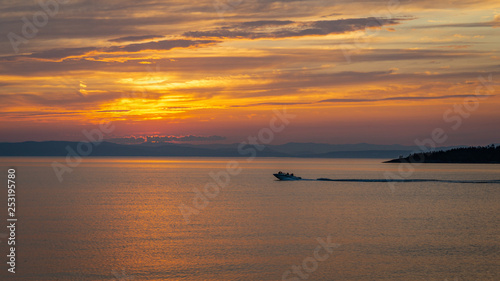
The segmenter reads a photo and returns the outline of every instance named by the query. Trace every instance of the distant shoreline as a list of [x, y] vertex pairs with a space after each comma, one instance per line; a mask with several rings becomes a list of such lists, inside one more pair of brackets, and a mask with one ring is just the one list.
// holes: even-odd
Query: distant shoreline
[[413, 163], [432, 164], [500, 164], [500, 162], [429, 162], [431, 161], [423, 162], [412, 162], [405, 160], [406, 158], [402, 159], [392, 159], [381, 163]]
[[500, 164], [500, 146], [493, 145], [462, 148], [456, 148], [444, 151], [443, 150], [427, 152], [413, 153], [406, 157], [401, 157], [397, 159], [388, 160], [382, 163], [447, 163], [451, 164], [455, 163], [460, 164]]
[[[17, 143], [0, 143], [0, 157], [65, 157], [69, 156], [98, 157], [213, 157], [236, 158], [241, 157], [319, 159], [378, 159], [384, 163], [420, 162], [415, 160], [423, 159], [422, 163], [477, 163], [496, 164], [500, 163], [500, 146], [491, 145], [486, 147], [442, 147], [440, 151], [429, 152], [411, 153], [418, 150], [418, 147], [395, 145], [375, 145], [366, 143], [337, 145], [314, 143], [290, 143], [279, 145], [269, 145], [258, 147], [247, 144], [243, 146], [237, 143], [233, 144], [214, 144], [210, 145], [174, 144], [169, 143], [156, 145], [147, 144], [125, 145], [103, 141], [94, 143], [81, 142], [51, 141], [35, 142], [30, 141]], [[400, 155], [410, 155], [404, 158]]]

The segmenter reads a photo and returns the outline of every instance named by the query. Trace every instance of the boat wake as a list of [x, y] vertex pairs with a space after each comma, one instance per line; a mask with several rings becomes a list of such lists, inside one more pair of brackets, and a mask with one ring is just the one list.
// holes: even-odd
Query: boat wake
[[346, 182], [432, 182], [455, 183], [461, 183], [482, 184], [489, 184], [494, 183], [499, 184], [500, 180], [450, 180], [428, 179], [337, 179], [321, 178], [315, 179], [317, 180], [311, 179], [302, 179], [304, 180], [319, 181], [323, 181]]
[[293, 175], [295, 174], [284, 173], [280, 171], [279, 173], [273, 174], [278, 180], [283, 181], [322, 181], [345, 182], [431, 182], [454, 183], [459, 183], [482, 184], [500, 184], [500, 180], [450, 180], [428, 179], [334, 179], [326, 178], [310, 179], [306, 179], [299, 177]]

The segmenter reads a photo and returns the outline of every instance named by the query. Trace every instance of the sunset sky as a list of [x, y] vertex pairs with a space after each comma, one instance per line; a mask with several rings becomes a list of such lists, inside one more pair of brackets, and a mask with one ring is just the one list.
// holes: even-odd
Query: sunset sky
[[434, 128], [442, 128], [449, 137], [444, 145], [482, 145], [500, 142], [500, 47], [500, 5], [499, 1], [431, 1], [427, 0], [393, 1], [241, 0], [165, 1], [97, 0], [12, 0], [2, 2], [0, 9], [0, 141], [84, 140], [82, 130], [96, 128], [102, 120], [112, 121], [116, 128], [107, 138], [122, 138], [146, 136], [167, 136], [171, 139], [229, 143], [242, 141], [268, 126], [275, 108], [297, 115], [282, 132], [276, 134], [274, 143], [297, 142], [403, 144], [412, 145], [416, 139], [430, 138]]

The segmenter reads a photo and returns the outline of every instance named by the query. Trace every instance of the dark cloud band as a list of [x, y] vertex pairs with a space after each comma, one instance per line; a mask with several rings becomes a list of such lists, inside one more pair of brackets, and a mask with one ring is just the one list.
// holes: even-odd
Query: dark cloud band
[[224, 26], [220, 28], [206, 31], [193, 31], [185, 32], [183, 36], [198, 38], [244, 38], [248, 39], [271, 38], [283, 38], [320, 35], [339, 34], [372, 28], [378, 28], [382, 26], [395, 25], [400, 23], [401, 21], [411, 19], [409, 18], [384, 18], [368, 17], [366, 18], [340, 19], [336, 20], [311, 21], [307, 22], [285, 21], [257, 21], [238, 23], [228, 26]]

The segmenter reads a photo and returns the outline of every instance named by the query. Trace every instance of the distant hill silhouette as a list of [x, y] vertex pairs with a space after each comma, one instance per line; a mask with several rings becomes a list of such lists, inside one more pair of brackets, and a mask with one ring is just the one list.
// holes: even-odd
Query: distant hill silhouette
[[[102, 142], [97, 145], [93, 145], [91, 153], [87, 156], [191, 156], [214, 157], [232, 157], [241, 156], [236, 149], [211, 149], [194, 147], [190, 147], [172, 144], [165, 144], [156, 146], [144, 145], [126, 145], [107, 142]], [[0, 156], [64, 156], [68, 155], [68, 148], [72, 151], [77, 151], [78, 142], [55, 141], [35, 142], [10, 143], [0, 143]], [[260, 156], [274, 157], [285, 157], [289, 155], [273, 151], [266, 148], [259, 152]]]
[[[288, 143], [277, 145], [267, 145], [261, 150], [256, 152], [256, 157], [288, 157], [311, 158], [368, 158], [389, 159], [409, 154], [419, 148], [413, 146], [393, 145], [379, 145], [362, 143], [356, 144], [335, 144], [313, 143]], [[250, 157], [249, 151], [255, 151], [255, 147], [248, 145], [242, 149], [247, 153], [242, 154], [238, 151], [239, 143], [229, 144], [201, 144], [197, 145], [180, 143], [170, 143], [152, 144], [148, 143], [138, 144], [120, 144], [104, 141], [97, 145], [92, 145], [92, 150], [88, 156], [101, 157], [111, 156], [138, 157], [182, 157], [186, 156], [201, 157]], [[45, 141], [39, 142], [29, 141], [16, 143], [0, 143], [0, 157], [17, 156], [34, 156], [38, 157], [63, 156], [68, 156], [68, 148], [72, 151], [78, 151], [78, 142], [56, 141]], [[443, 146], [443, 150], [451, 148]], [[398, 158], [392, 161], [399, 161]]]
[[414, 153], [404, 158], [395, 159], [384, 162], [385, 163], [398, 163], [407, 162], [414, 163], [418, 162], [427, 163], [500, 163], [500, 145], [498, 146], [493, 144], [488, 146], [468, 147], [450, 149], [446, 151], [442, 150], [427, 152]]
[[[289, 143], [278, 145], [266, 145], [264, 149], [256, 153], [256, 157], [290, 157], [313, 158], [383, 158], [390, 159], [402, 154], [409, 153], [416, 148], [410, 146], [392, 145], [356, 144], [350, 144], [338, 145], [315, 143]], [[153, 144], [148, 143], [140, 144], [119, 144], [105, 141], [96, 146], [92, 145], [92, 152], [87, 156], [157, 156], [161, 157], [170, 156], [174, 157], [187, 156], [212, 157], [246, 157], [251, 154], [242, 154], [238, 152], [239, 143], [231, 144], [200, 144], [200, 145], [173, 143]], [[29, 142], [9, 143], [0, 143], [0, 156], [64, 156], [68, 155], [68, 146], [72, 152], [77, 150], [78, 142], [56, 141], [45, 141], [41, 142], [27, 141]], [[253, 148], [249, 145], [243, 148], [247, 152]]]

